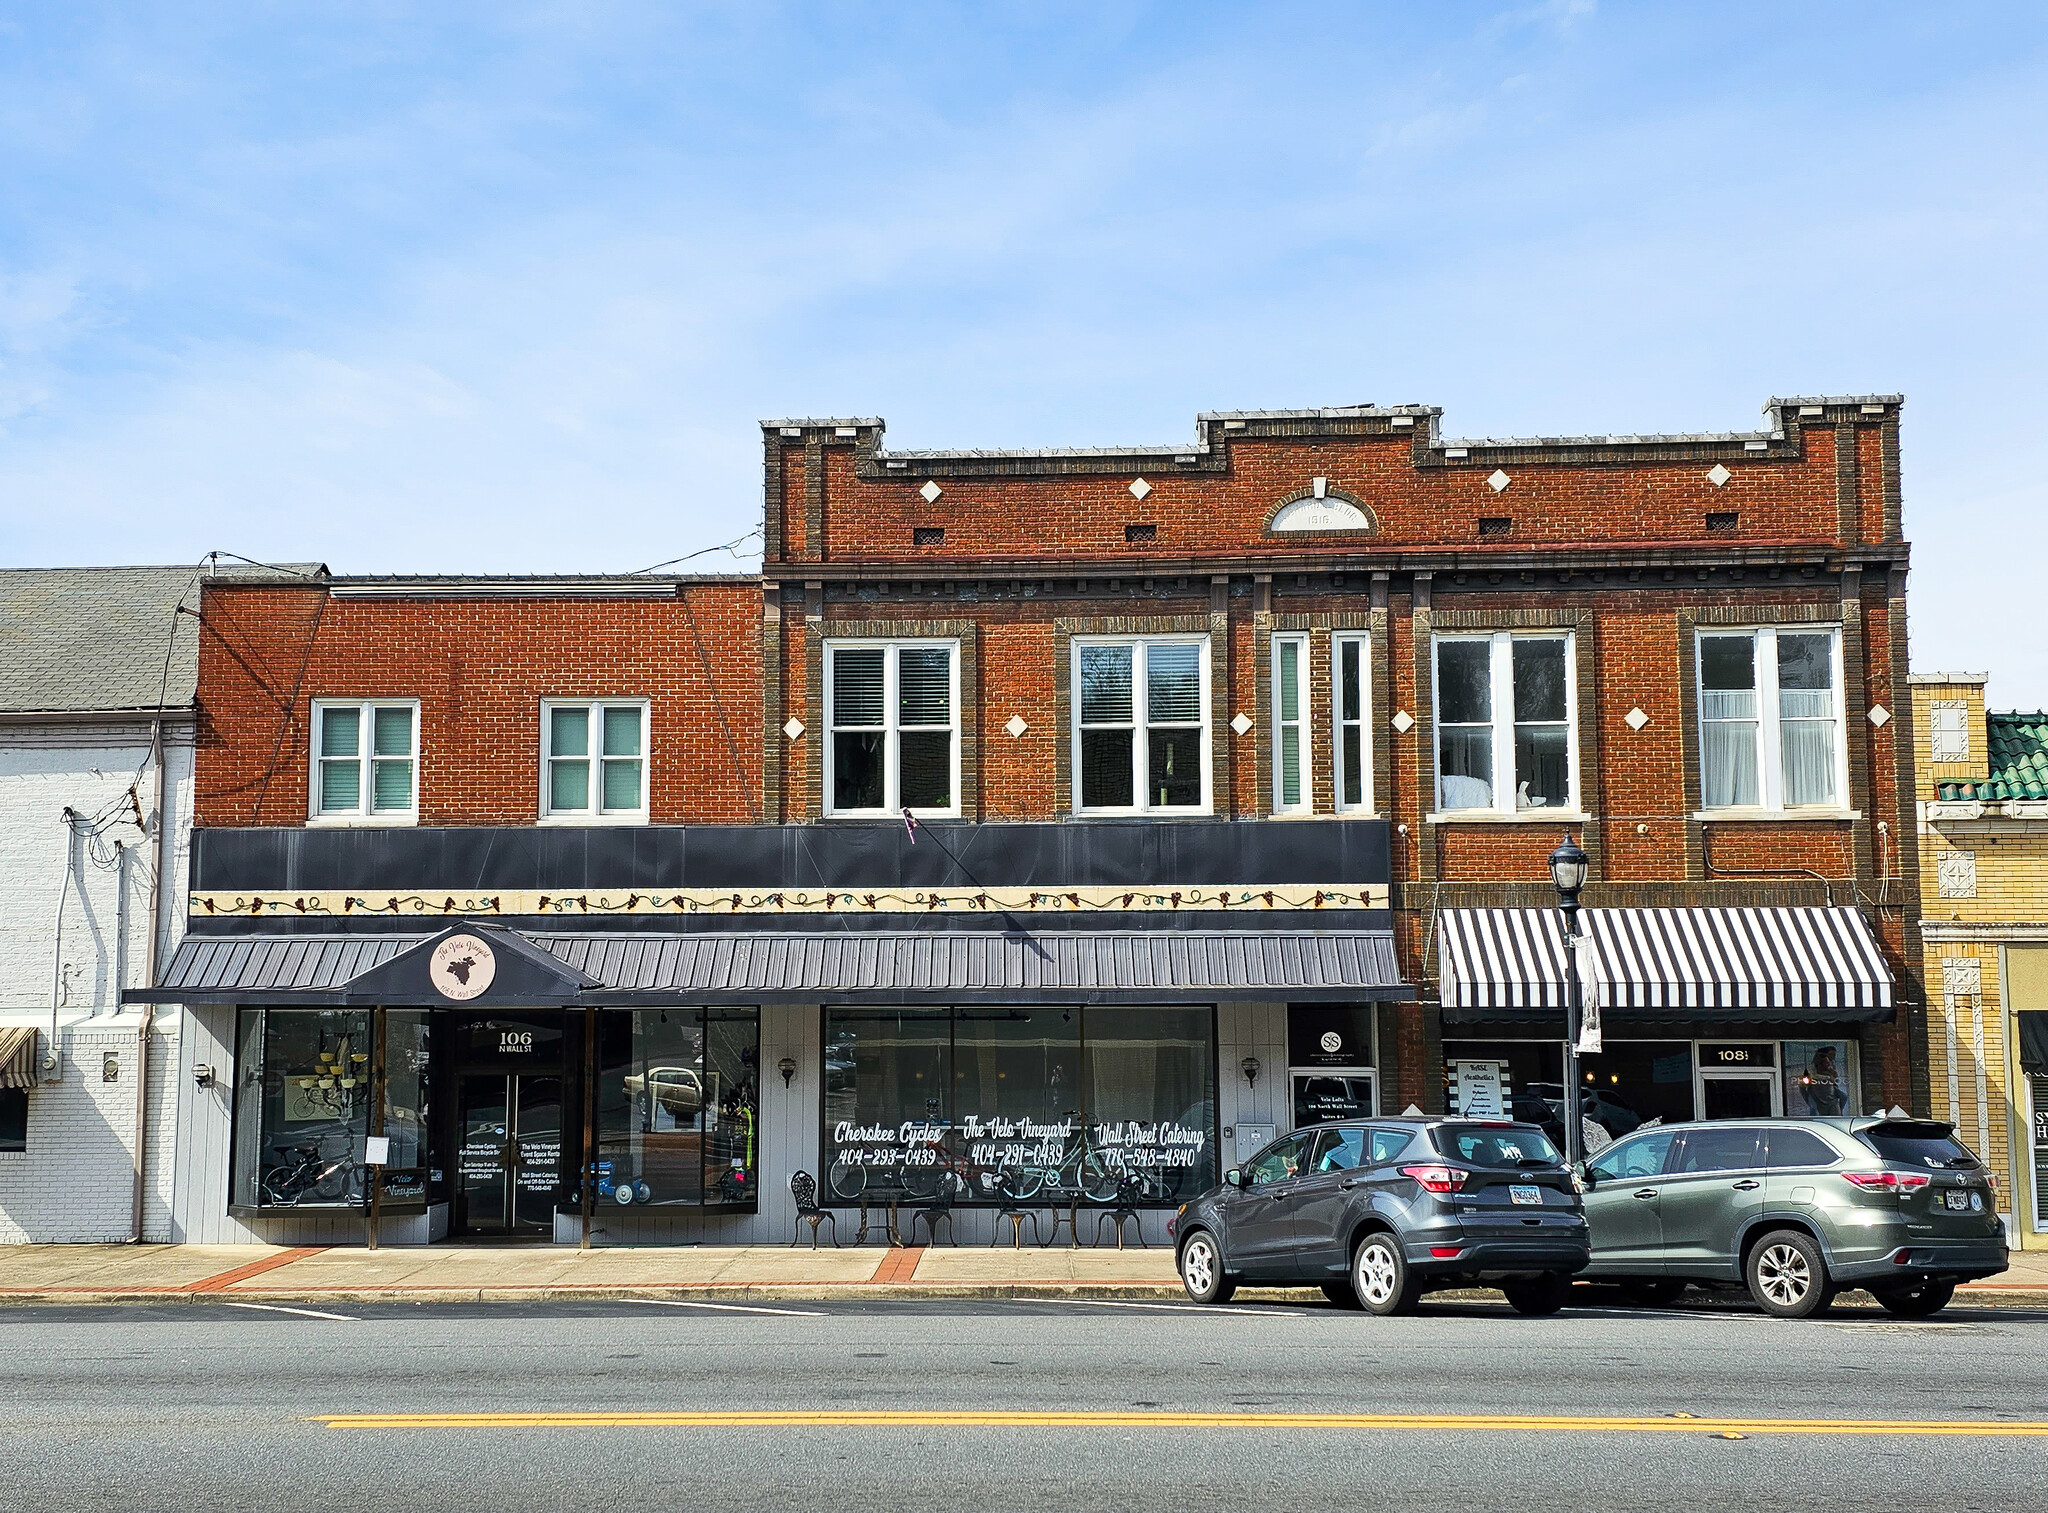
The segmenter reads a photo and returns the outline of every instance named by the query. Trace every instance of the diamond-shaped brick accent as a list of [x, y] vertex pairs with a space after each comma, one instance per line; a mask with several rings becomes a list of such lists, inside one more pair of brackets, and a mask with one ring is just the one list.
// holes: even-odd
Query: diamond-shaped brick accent
[[1639, 707], [1632, 707], [1624, 717], [1624, 721], [1632, 730], [1639, 731], [1650, 722], [1650, 717]]
[[792, 716], [782, 728], [785, 735], [788, 739], [793, 741], [799, 738], [804, 732], [806, 728], [800, 720]]
[[1492, 490], [1497, 493], [1508, 487], [1511, 481], [1510, 477], [1504, 471], [1497, 469], [1487, 478], [1487, 483]]
[[1398, 733], [1406, 734], [1416, 723], [1406, 710], [1399, 710], [1392, 718], [1391, 723]]
[[1238, 712], [1230, 722], [1231, 729], [1241, 737], [1245, 734], [1254, 726], [1251, 718], [1242, 712]]
[[1129, 487], [1129, 491], [1135, 499], [1142, 501], [1152, 492], [1152, 487], [1144, 478], [1140, 477], [1133, 480]]
[[1867, 718], [1874, 727], [1880, 728], [1891, 720], [1891, 714], [1881, 705], [1873, 705], [1868, 712]]
[[1709, 481], [1717, 488], [1723, 486], [1733, 476], [1730, 470], [1718, 463], [1706, 474]]
[[1017, 715], [1013, 714], [1008, 720], [1003, 727], [1012, 739], [1019, 738], [1029, 728], [1027, 722]]
[[927, 503], [935, 502], [942, 495], [943, 491], [935, 481], [928, 479], [918, 491]]

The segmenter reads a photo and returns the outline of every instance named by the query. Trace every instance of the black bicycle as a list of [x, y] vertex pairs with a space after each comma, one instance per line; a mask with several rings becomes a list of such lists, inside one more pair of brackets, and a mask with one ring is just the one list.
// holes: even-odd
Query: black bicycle
[[281, 1163], [263, 1171], [260, 1180], [261, 1200], [265, 1206], [298, 1206], [310, 1197], [326, 1203], [346, 1198], [358, 1202], [367, 1190], [367, 1170], [354, 1160], [352, 1153], [334, 1157], [324, 1157], [318, 1144], [305, 1144], [290, 1147]]

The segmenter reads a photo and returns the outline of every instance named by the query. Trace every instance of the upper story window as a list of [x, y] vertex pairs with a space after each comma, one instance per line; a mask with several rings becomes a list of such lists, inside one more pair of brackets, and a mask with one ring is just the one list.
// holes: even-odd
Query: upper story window
[[1274, 636], [1271, 641], [1273, 768], [1273, 812], [1280, 814], [1312, 812], [1313, 806], [1310, 748], [1309, 693], [1307, 685], [1309, 639], [1302, 635]]
[[1540, 810], [1578, 810], [1577, 740], [1571, 714], [1577, 703], [1570, 633], [1444, 635], [1436, 640], [1436, 704], [1438, 724], [1438, 810], [1514, 814]]
[[413, 700], [374, 700], [366, 701], [315, 701], [311, 749], [313, 756], [311, 819], [347, 822], [412, 823], [417, 821], [418, 703]]
[[1206, 813], [1210, 807], [1208, 649], [1206, 637], [1074, 639], [1074, 684], [1077, 689], [1074, 752], [1077, 811]]
[[1702, 632], [1697, 639], [1703, 804], [1708, 808], [1840, 808], [1845, 791], [1840, 629], [1813, 628]]
[[1370, 636], [1363, 634], [1337, 634], [1332, 641], [1332, 677], [1336, 807], [1339, 812], [1370, 812], [1372, 808], [1370, 728], [1366, 712], [1369, 706], [1371, 666]]
[[548, 701], [542, 704], [542, 819], [615, 823], [645, 823], [648, 818], [646, 754], [649, 707], [646, 701]]
[[957, 815], [959, 779], [958, 698], [958, 645], [953, 642], [844, 642], [826, 646], [827, 768], [824, 777], [825, 813], [837, 816], [894, 816], [904, 809], [935, 816]]

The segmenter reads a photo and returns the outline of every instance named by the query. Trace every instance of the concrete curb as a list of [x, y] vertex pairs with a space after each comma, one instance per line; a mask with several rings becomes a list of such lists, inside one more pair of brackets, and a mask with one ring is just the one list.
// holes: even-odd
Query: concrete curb
[[[512, 1287], [288, 1288], [199, 1291], [190, 1289], [49, 1289], [0, 1292], [0, 1305], [113, 1305], [240, 1302], [307, 1306], [379, 1303], [523, 1303], [589, 1301], [694, 1301], [770, 1304], [786, 1302], [997, 1300], [1185, 1302], [1183, 1289], [1173, 1284], [894, 1284], [585, 1285]], [[1952, 1307], [1989, 1308], [2048, 1305], [2048, 1289], [1980, 1287], [1959, 1290]], [[1319, 1288], [1244, 1288], [1237, 1295], [1249, 1303], [1322, 1303]], [[1431, 1295], [1441, 1302], [1492, 1302], [1499, 1294], [1487, 1289], [1460, 1289]], [[1716, 1295], [1704, 1294], [1673, 1309], [1714, 1304]], [[1589, 1300], [1575, 1306], [1598, 1306], [1606, 1300]]]

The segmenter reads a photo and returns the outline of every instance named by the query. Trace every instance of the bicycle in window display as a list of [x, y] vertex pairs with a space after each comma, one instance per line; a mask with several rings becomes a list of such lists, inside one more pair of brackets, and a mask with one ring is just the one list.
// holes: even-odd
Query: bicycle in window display
[[[354, 1136], [345, 1132], [284, 1148], [280, 1162], [261, 1173], [259, 1191], [263, 1206], [297, 1206], [310, 1197], [328, 1204], [346, 1198], [351, 1202], [361, 1201], [367, 1189], [367, 1170], [353, 1156]], [[336, 1139], [345, 1143], [340, 1155], [323, 1154], [323, 1147]]]

